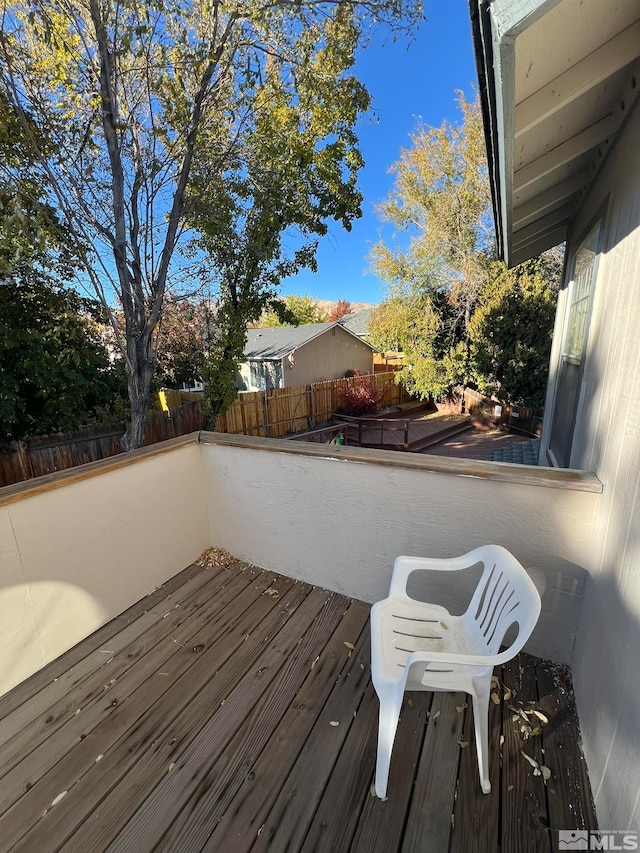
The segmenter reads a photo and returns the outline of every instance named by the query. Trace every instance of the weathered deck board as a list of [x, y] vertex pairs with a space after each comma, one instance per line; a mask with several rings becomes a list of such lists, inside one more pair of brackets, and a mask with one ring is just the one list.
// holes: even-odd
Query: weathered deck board
[[[317, 616], [328, 598], [324, 590], [314, 590], [296, 609], [278, 634], [217, 709], [212, 705], [212, 714], [186, 749], [174, 756], [175, 767], [172, 772], [166, 773], [147, 798], [140, 802], [135, 812], [108, 849], [152, 850], [175, 818], [175, 814], [167, 814], [166, 803], [172, 801], [174, 810], [178, 812], [186, 806], [196, 807], [216, 781], [218, 773], [217, 761], [228, 747], [244, 718], [263, 696], [271, 697], [270, 685], [275, 682], [274, 695], [283, 684], [279, 674], [292, 672], [295, 680], [295, 666], [291, 666], [291, 657], [297, 654], [305, 658], [309, 649], [315, 646], [313, 631]], [[135, 790], [142, 788], [139, 782]]]
[[[493, 853], [498, 849], [499, 839], [499, 821], [501, 774], [500, 764], [502, 724], [502, 702], [499, 706], [490, 700], [489, 707], [489, 776], [492, 788], [490, 794], [484, 794], [480, 788], [472, 704], [468, 697], [462, 739], [469, 746], [462, 748], [451, 839], [450, 853]], [[500, 667], [494, 671], [499, 679], [502, 671]]]
[[[300, 584], [290, 587], [284, 578], [277, 584], [283, 596], [278, 600], [261, 595], [212, 646], [200, 656], [198, 662], [175, 686], [162, 703], [157, 704], [143, 724], [142, 735], [136, 730], [108, 756], [119, 783], [102, 794], [98, 805], [84, 804], [88, 814], [65, 849], [82, 851], [89, 848], [94, 838], [101, 837], [103, 850], [119, 832], [126, 829], [127, 823], [162, 776], [170, 772], [171, 765], [178, 767], [181, 758], [206, 725], [216, 709], [221, 707], [238, 682], [260, 657], [289, 614], [305, 601], [309, 588]], [[283, 617], [280, 607], [285, 606], [287, 616]], [[146, 748], [150, 740], [154, 748]], [[176, 716], [176, 705], [181, 712]], [[132, 850], [145, 849], [133, 846]]]
[[393, 751], [387, 793], [387, 798], [384, 802], [372, 794], [365, 804], [351, 848], [352, 853], [371, 853], [377, 851], [388, 853], [398, 850], [414, 785], [418, 763], [425, 735], [427, 720], [434, 694], [429, 692], [410, 693], [405, 697]]
[[[169, 602], [163, 601], [109, 639], [108, 649], [99, 649], [87, 656], [84, 662], [91, 670], [82, 678], [75, 672], [63, 674], [54, 685], [56, 695], [65, 690], [60, 699], [53, 701], [54, 693], [48, 686], [23, 707], [34, 718], [0, 748], [0, 776], [4, 775], [55, 732], [81, 712], [85, 712], [91, 704], [101, 700], [112, 684], [121, 679], [135, 666], [135, 681], [139, 684], [143, 669], [140, 664], [141, 659], [171, 635], [185, 632], [180, 630], [183, 623], [187, 623], [189, 630], [195, 630], [193, 617], [209, 620], [218, 606], [212, 592], [222, 589], [225, 577], [224, 568], [220, 568], [208, 578], [206, 573], [200, 573], [205, 582], [191, 587], [187, 598], [177, 596]], [[25, 722], [25, 715], [18, 708], [3, 722], [8, 730]], [[149, 658], [151, 671], [155, 671], [157, 658]], [[248, 575], [237, 580], [248, 584], [250, 579]]]
[[[540, 708], [550, 721], [542, 730], [542, 741], [545, 751], [545, 763], [553, 773], [547, 784], [547, 794], [550, 828], [596, 830], [593, 805], [589, 798], [590, 787], [585, 762], [576, 737], [578, 722], [575, 703], [567, 685], [560, 682], [560, 675], [550, 664], [538, 663], [536, 669]], [[558, 837], [556, 832], [550, 832], [553, 853], [558, 853]]]
[[[64, 766], [75, 759], [72, 775], [85, 772], [98, 754], [104, 754], [111, 744], [171, 687], [176, 679], [197, 662], [195, 655], [181, 654], [181, 650], [215, 637], [224, 635], [229, 623], [231, 603], [247, 606], [260, 592], [252, 588], [252, 575], [233, 578], [226, 589], [219, 589], [212, 597], [203, 613], [199, 613], [173, 633], [167, 632], [163, 643], [155, 646], [148, 655], [141, 657], [136, 667], [114, 684], [107, 684], [102, 695], [79, 714], [74, 714], [58, 732], [25, 757], [10, 774], [10, 786], [5, 787], [5, 780], [0, 781], [0, 814], [28, 789], [27, 801], [39, 799], [35, 780], [39, 780], [51, 770], [60, 771], [60, 760]], [[65, 790], [78, 779], [77, 775], [59, 781], [65, 785], [59, 790]], [[44, 806], [34, 806], [41, 813], [47, 805], [45, 798]], [[86, 755], [89, 747], [97, 749], [92, 755]], [[248, 587], [247, 595], [239, 595]], [[83, 760], [77, 761], [82, 752]]]
[[[344, 684], [355, 668], [362, 670], [368, 660], [368, 654], [362, 652], [368, 645], [368, 607], [355, 601], [349, 608], [330, 641], [314, 666], [310, 668], [305, 683], [272, 735], [267, 745], [253, 765], [247, 768], [242, 786], [227, 805], [221, 821], [209, 828], [212, 834], [203, 849], [212, 851], [229, 850], [248, 850], [256, 839], [309, 734], [312, 723], [321, 712], [335, 683]], [[345, 643], [356, 646], [351, 655]]]
[[[550, 843], [547, 819], [545, 783], [541, 775], [534, 776], [534, 767], [522, 756], [523, 752], [540, 763], [544, 763], [540, 738], [534, 737], [523, 742], [520, 731], [523, 720], [514, 720], [515, 713], [507, 707], [504, 711], [504, 736], [502, 786], [503, 806], [502, 837], [502, 849], [511, 853], [523, 853], [528, 850], [537, 853], [550, 853]], [[535, 661], [527, 656], [521, 655], [504, 665], [504, 686], [516, 693], [507, 706], [528, 710], [536, 706], [537, 696], [535, 677]]]
[[440, 853], [448, 848], [452, 822], [454, 799], [461, 747], [460, 745], [464, 715], [458, 710], [465, 702], [465, 695], [461, 693], [440, 693], [434, 695], [420, 760], [414, 793], [410, 806], [406, 830], [402, 846], [403, 853]]
[[[227, 851], [318, 851], [372, 853], [406, 850], [443, 853], [537, 853], [557, 850], [557, 829], [596, 827], [584, 763], [577, 739], [577, 719], [572, 698], [546, 664], [522, 654], [499, 674], [518, 697], [490, 706], [491, 796], [480, 793], [471, 711], [461, 694], [414, 693], [406, 696], [392, 758], [387, 802], [371, 796], [376, 750], [378, 702], [370, 680], [368, 606], [266, 571], [229, 561], [228, 565], [188, 570], [54, 663], [56, 667], [16, 688], [2, 702], [0, 758], [10, 764], [0, 781], [0, 849], [10, 851]], [[507, 706], [514, 703], [542, 710], [550, 719], [541, 734], [524, 742]], [[520, 749], [541, 760], [553, 771], [547, 787], [521, 755]], [[103, 648], [113, 649], [113, 660], [104, 661]]]
[[[257, 837], [251, 850], [260, 851], [291, 849], [296, 851], [301, 848], [318, 803], [323, 794], [335, 764], [342, 750], [351, 726], [357, 722], [357, 713], [366, 688], [370, 681], [370, 675], [365, 662], [369, 659], [359, 653], [351, 657], [351, 664], [344, 677], [339, 679], [321, 712], [318, 716], [308, 738]], [[332, 722], [338, 722], [339, 726], [331, 726]]]
[[[157, 611], [163, 613], [170, 598], [172, 606], [179, 600], [174, 594], [187, 595], [210, 580], [211, 573], [194, 564], [188, 567], [144, 598], [137, 602], [123, 613], [100, 628], [82, 642], [78, 644], [34, 674], [20, 685], [18, 690], [12, 690], [0, 698], [0, 717], [6, 725], [0, 731], [0, 743], [4, 742], [5, 736], [13, 735], [37, 715], [42, 705], [49, 706], [57, 699], [67, 696], [71, 686], [80, 682], [85, 675], [94, 673], [105, 660], [96, 656], [105, 645], [111, 646], [111, 639], [122, 632], [125, 627], [131, 626], [131, 637], [140, 636], [149, 624], [154, 623]], [[37, 697], [37, 702], [27, 702], [32, 697]], [[9, 716], [17, 711], [14, 717]]]
[[[90, 771], [94, 771], [88, 784], [81, 784], [73, 799], [65, 800], [33, 829], [33, 836], [26, 839], [26, 848], [40, 839], [55, 838], [54, 823], [57, 831], [69, 835], [77, 825], [80, 844], [86, 833], [90, 841], [91, 824], [99, 815], [98, 805], [133, 765], [158, 756], [159, 749], [148, 749], [155, 739], [163, 736], [163, 747], [172, 753], [179, 745], [179, 736], [192, 737], [197, 733], [197, 728], [210, 712], [210, 705], [203, 701], [200, 688], [218, 669], [216, 684], [222, 694], [212, 698], [218, 702], [225, 698], [224, 689], [231, 686], [262, 649], [266, 632], [275, 630], [282, 617], [272, 598], [264, 595], [264, 579], [261, 592], [259, 578], [225, 607], [219, 617], [202, 626], [198, 634], [199, 643], [182, 647], [169, 638], [167, 644], [176, 649], [169, 668], [164, 661], [154, 679], [150, 680], [127, 702], [118, 703], [112, 714], [70, 750], [54, 769], [52, 776], [33, 786], [17, 805], [26, 804], [37, 817], [51, 802], [50, 791], [70, 790]], [[176, 720], [181, 725], [177, 732], [166, 736], [166, 731]], [[95, 773], [95, 759], [101, 754], [100, 773]], [[120, 825], [119, 814], [113, 814], [109, 817]], [[249, 630], [254, 632], [249, 641], [244, 640]], [[193, 652], [200, 645], [206, 646], [202, 652]], [[224, 668], [225, 661], [230, 661], [230, 667]]]

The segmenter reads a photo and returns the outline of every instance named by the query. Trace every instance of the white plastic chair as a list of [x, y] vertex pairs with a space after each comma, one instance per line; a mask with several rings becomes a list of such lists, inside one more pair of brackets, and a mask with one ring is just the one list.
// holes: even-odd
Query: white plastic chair
[[[378, 745], [375, 790], [378, 797], [385, 798], [392, 749], [405, 690], [464, 691], [472, 695], [480, 781], [484, 794], [491, 791], [488, 769], [488, 707], [493, 667], [512, 659], [522, 648], [536, 624], [541, 608], [539, 592], [522, 566], [509, 551], [498, 545], [486, 545], [454, 559], [435, 559], [400, 556], [395, 560], [389, 597], [373, 605], [371, 613], [372, 679], [380, 701]], [[415, 571], [458, 571], [480, 564], [484, 565], [483, 573], [466, 611], [462, 616], [453, 616], [442, 606], [420, 602], [408, 596], [406, 590], [408, 576]], [[505, 652], [498, 653], [506, 632], [515, 623], [518, 627], [517, 637]]]

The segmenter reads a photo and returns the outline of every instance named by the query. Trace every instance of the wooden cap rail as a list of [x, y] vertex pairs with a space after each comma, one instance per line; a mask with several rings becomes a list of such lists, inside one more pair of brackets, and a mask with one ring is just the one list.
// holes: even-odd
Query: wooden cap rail
[[196, 432], [106, 459], [47, 475], [0, 489], [0, 506], [5, 505], [139, 462], [195, 443], [242, 448], [256, 451], [284, 453], [400, 468], [405, 468], [437, 474], [459, 476], [509, 483], [599, 493], [603, 492], [603, 485], [595, 474], [591, 472], [432, 456], [365, 448], [287, 441], [249, 436], [206, 432]]

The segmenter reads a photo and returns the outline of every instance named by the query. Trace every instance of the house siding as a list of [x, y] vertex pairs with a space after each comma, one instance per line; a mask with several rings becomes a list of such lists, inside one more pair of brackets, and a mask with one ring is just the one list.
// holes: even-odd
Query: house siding
[[363, 373], [373, 373], [373, 351], [371, 347], [340, 327], [336, 326], [294, 351], [295, 366], [291, 366], [286, 359], [283, 359], [283, 371], [284, 387], [289, 387], [322, 381], [343, 378], [347, 370], [353, 370]]
[[605, 486], [596, 517], [593, 546], [587, 566], [589, 575], [573, 660], [575, 686], [587, 761], [601, 827], [640, 830], [640, 762], [637, 757], [640, 735], [640, 408], [640, 161], [637, 144], [640, 137], [640, 109], [636, 109], [596, 180], [571, 230], [576, 245], [599, 210], [606, 208], [605, 234], [597, 275], [584, 371], [570, 466], [594, 471]]

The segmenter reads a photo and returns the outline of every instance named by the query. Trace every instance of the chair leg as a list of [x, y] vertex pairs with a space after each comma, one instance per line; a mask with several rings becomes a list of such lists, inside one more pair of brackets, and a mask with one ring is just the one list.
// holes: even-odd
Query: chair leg
[[391, 755], [400, 713], [403, 693], [398, 696], [391, 694], [384, 696], [379, 695], [380, 703], [377, 757], [375, 783], [375, 793], [379, 798], [384, 799], [386, 795]]
[[474, 724], [475, 730], [479, 774], [482, 791], [486, 794], [490, 793], [491, 787], [489, 776], [488, 722], [488, 710], [491, 679], [474, 680], [475, 692], [472, 697], [473, 701]]

